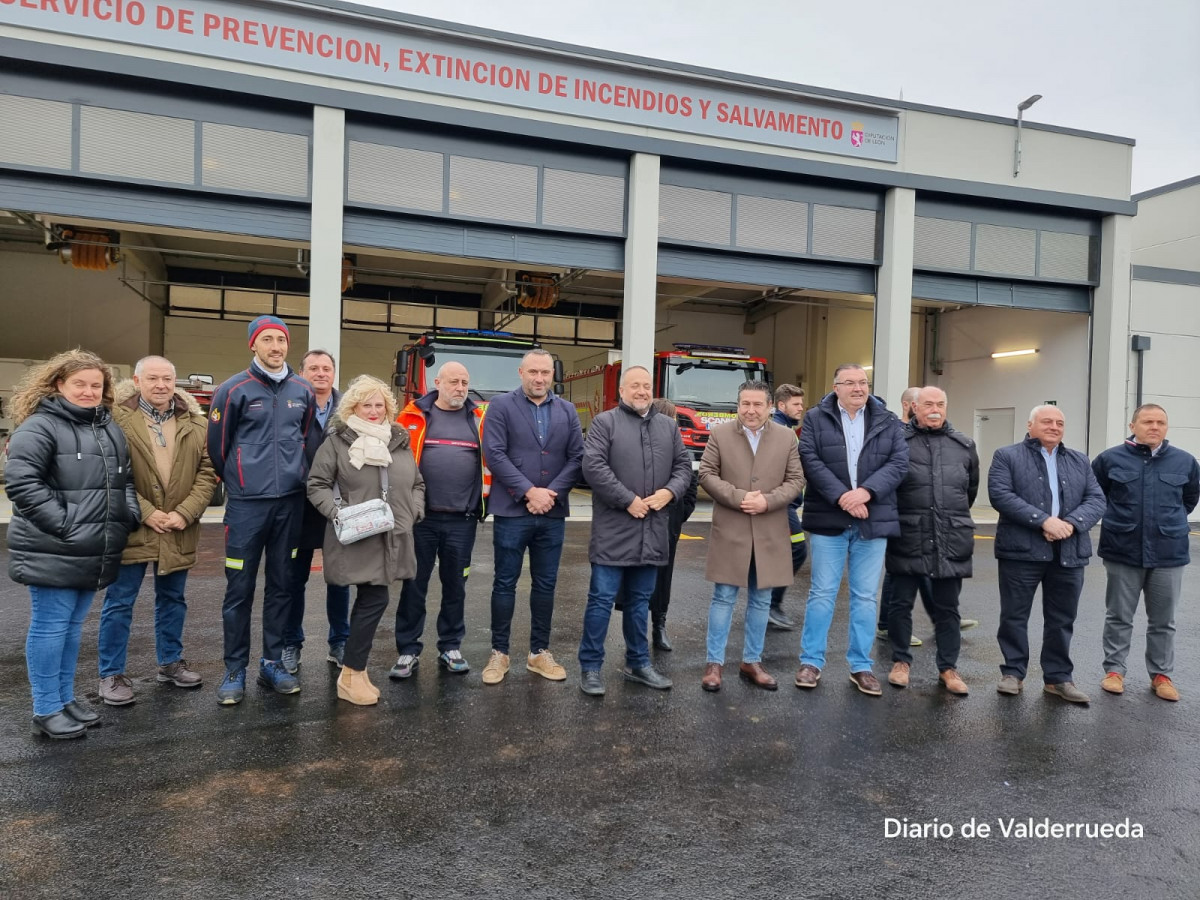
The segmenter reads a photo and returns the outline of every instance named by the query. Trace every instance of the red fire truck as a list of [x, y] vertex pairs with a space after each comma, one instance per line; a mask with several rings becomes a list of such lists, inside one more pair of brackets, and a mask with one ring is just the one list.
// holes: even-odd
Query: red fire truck
[[[751, 380], [770, 382], [765, 359], [748, 355], [745, 348], [677, 343], [673, 350], [655, 353], [653, 376], [655, 396], [668, 398], [676, 404], [678, 421], [685, 445], [697, 466], [705, 446], [712, 426], [735, 417], [737, 389], [741, 383]], [[594, 415], [617, 405], [621, 364], [614, 351], [607, 362], [600, 362], [565, 377], [566, 397], [574, 403], [585, 431]]]
[[[541, 347], [538, 343], [506, 332], [459, 329], [442, 329], [437, 331], [410, 335], [412, 341], [397, 352], [393, 376], [394, 384], [401, 389], [401, 406], [433, 389], [433, 382], [438, 366], [447, 361], [455, 361], [465, 365], [470, 375], [470, 395], [477, 404], [484, 406], [497, 394], [513, 390], [519, 383], [517, 369], [525, 352]], [[562, 393], [562, 363], [555, 357], [554, 367], [555, 393]]]

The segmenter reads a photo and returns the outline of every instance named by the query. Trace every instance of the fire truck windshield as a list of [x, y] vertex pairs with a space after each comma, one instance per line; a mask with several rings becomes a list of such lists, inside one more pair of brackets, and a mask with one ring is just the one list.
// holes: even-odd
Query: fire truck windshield
[[671, 362], [666, 368], [665, 396], [678, 404], [703, 409], [736, 409], [737, 390], [742, 383], [749, 380], [764, 380], [765, 372], [759, 363], [739, 363], [709, 360], [685, 360], [680, 362]]
[[471, 395], [476, 399], [489, 399], [499, 393], [511, 391], [521, 383], [517, 371], [524, 351], [515, 351], [509, 348], [497, 349], [469, 346], [451, 346], [437, 345], [433, 363], [425, 375], [429, 389], [433, 390], [433, 381], [440, 366], [449, 361], [459, 362], [468, 369]]

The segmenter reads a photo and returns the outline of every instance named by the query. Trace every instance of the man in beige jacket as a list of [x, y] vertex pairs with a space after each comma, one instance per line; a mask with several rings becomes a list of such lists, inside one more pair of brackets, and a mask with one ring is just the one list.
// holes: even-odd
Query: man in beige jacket
[[132, 684], [124, 672], [133, 610], [148, 564], [153, 566], [155, 597], [155, 638], [158, 667], [157, 681], [185, 688], [200, 687], [201, 675], [189, 669], [182, 655], [182, 634], [186, 612], [185, 588], [188, 570], [195, 564], [201, 517], [215, 490], [216, 477], [206, 450], [207, 421], [195, 399], [176, 387], [175, 367], [164, 357], [149, 356], [136, 363], [133, 381], [117, 385], [113, 416], [126, 435], [143, 525], [129, 537], [117, 580], [107, 590], [101, 613], [99, 633], [99, 697], [108, 705], [120, 706], [135, 702]]
[[714, 584], [707, 631], [707, 663], [701, 686], [707, 691], [720, 691], [724, 653], [739, 587], [747, 588], [748, 598], [745, 618], [743, 660], [738, 674], [756, 686], [775, 691], [778, 682], [760, 664], [773, 587], [791, 585], [793, 578], [787, 506], [804, 489], [804, 478], [793, 431], [770, 420], [772, 411], [770, 387], [757, 381], [742, 384], [738, 392], [737, 420], [714, 427], [699, 466], [699, 483], [715, 502], [705, 577]]

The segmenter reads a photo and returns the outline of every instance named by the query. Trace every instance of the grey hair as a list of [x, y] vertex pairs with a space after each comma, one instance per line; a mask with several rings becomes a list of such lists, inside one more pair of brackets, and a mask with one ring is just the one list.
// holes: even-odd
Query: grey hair
[[176, 373], [176, 367], [170, 360], [160, 355], [148, 355], [138, 360], [135, 365], [133, 374], [141, 377], [145, 363], [159, 361], [163, 362], [171, 366], [173, 373]]
[[901, 406], [902, 408], [905, 403], [912, 404], [916, 402], [922, 388], [915, 386], [906, 389], [902, 394], [900, 400]]
[[1028, 421], [1032, 423], [1040, 412], [1047, 409], [1056, 410], [1061, 414], [1062, 414], [1061, 408], [1054, 404], [1039, 404], [1031, 410]]

